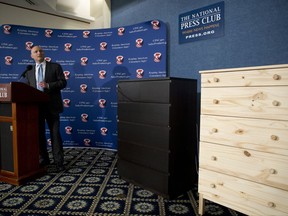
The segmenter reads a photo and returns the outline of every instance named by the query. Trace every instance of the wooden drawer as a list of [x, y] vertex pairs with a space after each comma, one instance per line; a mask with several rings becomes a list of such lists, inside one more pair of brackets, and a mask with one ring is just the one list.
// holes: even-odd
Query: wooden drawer
[[280, 216], [288, 215], [288, 207], [287, 203], [288, 197], [288, 192], [283, 190], [256, 183], [231, 176], [226, 175], [207, 170], [200, 169], [199, 176], [199, 181], [198, 190], [200, 194], [202, 194], [204, 199], [208, 199], [212, 201], [244, 213], [248, 215], [258, 216], [269, 215]]
[[258, 118], [267, 119], [284, 120], [288, 120], [287, 109], [288, 111], [288, 86], [278, 86], [274, 87], [254, 87], [232, 88], [202, 88], [201, 93], [201, 114], [217, 115], [226, 116], [236, 116]]
[[245, 149], [238, 148], [204, 142], [200, 142], [200, 150], [199, 167], [205, 169], [211, 170], [233, 176], [276, 187], [280, 189], [288, 190], [288, 173], [287, 164], [288, 158], [287, 156], [279, 155], [268, 153]]
[[223, 144], [225, 145], [244, 148], [268, 152], [276, 154], [288, 156], [288, 121], [271, 120], [255, 119], [219, 116], [201, 115], [201, 122], [200, 127], [201, 137], [201, 141]]
[[288, 85], [288, 66], [281, 68], [271, 68], [267, 67], [267, 68], [263, 67], [262, 69], [248, 68], [231, 69], [217, 70], [201, 72], [201, 84], [202, 88], [205, 87], [225, 87], [232, 86], [230, 87], [243, 86], [241, 87], [248, 86], [273, 86]]

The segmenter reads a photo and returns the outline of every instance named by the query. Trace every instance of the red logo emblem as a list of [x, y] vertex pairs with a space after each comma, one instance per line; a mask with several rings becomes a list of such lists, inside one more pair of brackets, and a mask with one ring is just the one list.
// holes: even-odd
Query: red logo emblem
[[64, 50], [67, 51], [71, 51], [72, 45], [71, 43], [65, 43], [64, 46]]
[[50, 38], [51, 36], [52, 38], [53, 30], [50, 29], [46, 29], [45, 32], [45, 36]]
[[86, 93], [87, 91], [88, 86], [85, 84], [81, 84], [80, 87], [80, 92], [82, 93]]
[[88, 122], [88, 114], [84, 113], [82, 115], [81, 113], [81, 118], [82, 122]]
[[154, 62], [160, 62], [162, 54], [160, 52], [156, 52], [155, 54], [154, 52]]
[[70, 107], [70, 103], [71, 103], [70, 99], [63, 99], [63, 106], [66, 107]]
[[143, 78], [144, 72], [144, 70], [142, 69], [137, 69], [136, 72], [136, 77], [139, 78]]
[[26, 50], [31, 50], [33, 46], [33, 42], [29, 41], [28, 40], [25, 44]]
[[81, 65], [86, 66], [88, 62], [88, 58], [87, 57], [83, 57], [79, 60], [81, 60]]
[[83, 36], [84, 38], [88, 38], [90, 35], [90, 31], [83, 31]]
[[3, 28], [4, 33], [6, 34], [10, 34], [11, 32], [11, 26], [9, 25], [4, 25]]
[[7, 65], [11, 65], [13, 60], [13, 57], [11, 56], [5, 56], [5, 64]]
[[152, 22], [151, 20], [152, 27], [154, 30], [158, 30], [160, 27], [160, 22], [157, 20], [153, 20]]

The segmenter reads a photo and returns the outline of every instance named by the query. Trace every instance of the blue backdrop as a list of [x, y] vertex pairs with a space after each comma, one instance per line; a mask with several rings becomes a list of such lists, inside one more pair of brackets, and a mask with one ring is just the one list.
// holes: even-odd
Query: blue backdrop
[[[131, 79], [158, 78], [167, 76], [167, 63], [166, 59], [167, 41], [167, 29], [165, 23], [159, 20], [152, 20], [129, 26], [97, 30], [67, 30], [40, 28], [4, 24], [0, 33], [0, 83], [8, 83], [14, 81], [18, 81], [21, 74], [27, 66], [34, 64], [34, 60], [30, 57], [30, 50], [35, 45], [40, 45], [45, 52], [46, 61], [56, 62], [62, 65], [68, 84], [66, 88], [62, 90], [63, 102], [65, 108], [61, 118], [61, 133], [65, 146], [81, 146], [117, 149], [117, 83], [119, 79]], [[47, 142], [49, 145], [49, 134], [47, 129]]]

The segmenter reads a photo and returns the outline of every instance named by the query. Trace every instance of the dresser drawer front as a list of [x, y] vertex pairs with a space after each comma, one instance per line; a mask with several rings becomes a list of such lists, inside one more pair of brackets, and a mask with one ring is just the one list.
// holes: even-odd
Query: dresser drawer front
[[126, 101], [127, 102], [139, 102], [162, 103], [170, 103], [170, 88], [171, 80], [167, 79], [163, 80], [149, 80], [147, 79], [146, 81], [142, 80], [137, 81], [133, 80], [119, 80], [118, 85], [118, 100], [122, 102]]
[[232, 88], [202, 88], [201, 93], [201, 113], [204, 114], [214, 115], [229, 116], [236, 116], [258, 118], [281, 120], [288, 120], [287, 109], [288, 111], [288, 86], [284, 87], [254, 87]]
[[199, 169], [199, 177], [198, 192], [203, 194], [204, 198], [244, 213], [248, 215], [288, 215], [288, 207], [287, 203], [288, 197], [288, 192], [283, 190], [259, 184], [254, 182], [248, 181], [223, 174], [207, 170]]
[[229, 175], [242, 178], [282, 189], [288, 190], [288, 168], [287, 170], [288, 157], [286, 156], [278, 155], [262, 152], [251, 150], [232, 147], [204, 142], [200, 142], [200, 150], [199, 167], [205, 169], [211, 170]]
[[152, 103], [139, 103], [141, 102], [135, 103], [131, 103], [119, 102], [118, 107], [118, 117], [119, 121], [136, 123], [143, 124], [168, 127], [169, 126], [170, 116], [170, 110], [171, 106], [170, 104]]
[[224, 72], [220, 70], [215, 71], [212, 73], [205, 73], [205, 72], [201, 74], [201, 87], [225, 87], [234, 86], [232, 87], [240, 86], [244, 87], [245, 86], [273, 86], [288, 85], [288, 67], [284, 68], [256, 69], [251, 69], [240, 71], [232, 71], [234, 70]]
[[257, 119], [241, 118], [233, 117], [225, 117], [205, 115], [201, 115], [200, 134], [201, 132], [200, 139], [202, 141], [223, 144], [225, 145], [244, 148], [272, 153], [282, 155], [288, 156], [288, 121], [271, 120]]

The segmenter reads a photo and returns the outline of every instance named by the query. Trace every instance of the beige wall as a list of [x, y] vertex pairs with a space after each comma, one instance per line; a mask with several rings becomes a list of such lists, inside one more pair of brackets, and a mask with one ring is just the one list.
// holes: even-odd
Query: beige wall
[[93, 22], [89, 23], [81, 21], [77, 21], [67, 18], [60, 17], [39, 12], [31, 11], [33, 10], [24, 9], [0, 3], [0, 25], [4, 24], [25, 25], [23, 26], [40, 27], [62, 29], [94, 29], [111, 28], [111, 21], [110, 0], [90, 0], [90, 16], [95, 19]]

